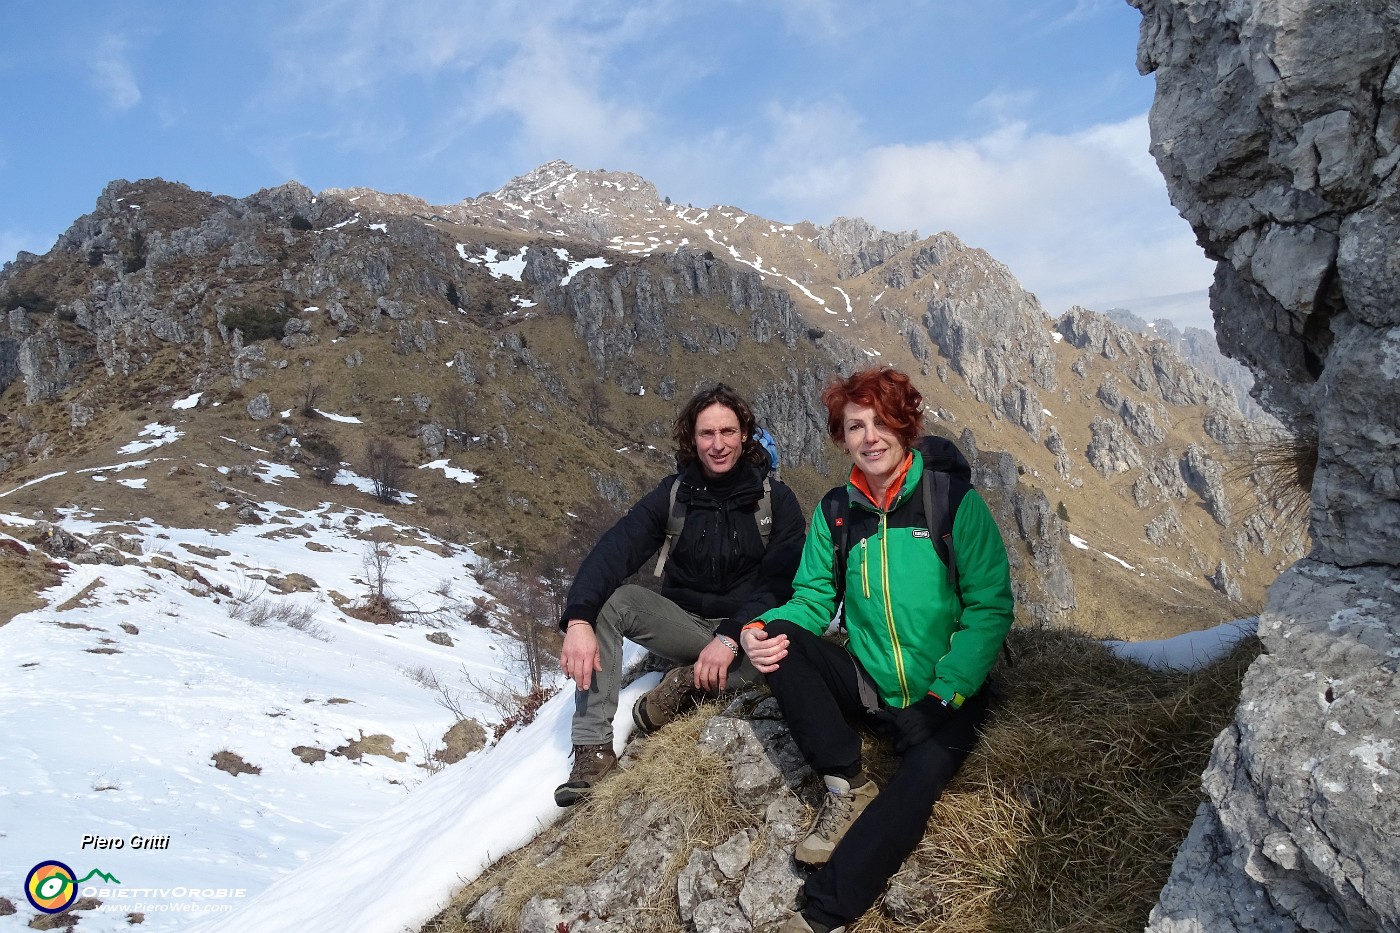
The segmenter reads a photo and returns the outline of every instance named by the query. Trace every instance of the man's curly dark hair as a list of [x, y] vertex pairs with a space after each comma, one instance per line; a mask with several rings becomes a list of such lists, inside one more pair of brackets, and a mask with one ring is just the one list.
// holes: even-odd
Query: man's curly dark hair
[[697, 393], [678, 414], [674, 423], [672, 436], [676, 446], [676, 457], [678, 466], [683, 467], [699, 459], [695, 441], [696, 424], [700, 413], [712, 405], [719, 404], [729, 408], [737, 416], [741, 433], [744, 439], [740, 459], [759, 467], [767, 466], [769, 462], [767, 453], [755, 437], [756, 420], [749, 403], [727, 384], [719, 383], [714, 386]]

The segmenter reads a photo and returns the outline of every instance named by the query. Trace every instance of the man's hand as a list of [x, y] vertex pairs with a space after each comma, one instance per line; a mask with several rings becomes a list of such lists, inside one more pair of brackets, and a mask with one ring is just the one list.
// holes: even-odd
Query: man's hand
[[709, 642], [702, 651], [693, 665], [694, 673], [694, 684], [696, 688], [712, 693], [718, 693], [725, 688], [728, 670], [735, 660], [735, 654], [717, 637]]
[[575, 681], [578, 690], [587, 691], [591, 684], [593, 673], [602, 670], [601, 660], [593, 627], [584, 620], [569, 620], [560, 656], [562, 669], [566, 676]]
[[777, 670], [779, 663], [788, 653], [788, 638], [785, 634], [771, 638], [763, 627], [744, 628], [740, 636], [741, 646], [753, 665], [760, 673], [767, 674]]

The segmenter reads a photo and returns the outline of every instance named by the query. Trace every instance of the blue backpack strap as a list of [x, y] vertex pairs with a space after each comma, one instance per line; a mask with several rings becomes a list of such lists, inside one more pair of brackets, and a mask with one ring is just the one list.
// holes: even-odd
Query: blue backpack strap
[[754, 437], [764, 449], [768, 456], [770, 463], [770, 472], [776, 476], [780, 465], [779, 454], [776, 440], [766, 428], [759, 426], [754, 430]]

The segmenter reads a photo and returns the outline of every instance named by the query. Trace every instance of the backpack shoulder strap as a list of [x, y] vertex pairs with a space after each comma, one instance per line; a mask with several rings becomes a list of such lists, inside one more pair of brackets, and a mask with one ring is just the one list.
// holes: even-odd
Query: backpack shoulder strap
[[925, 520], [936, 550], [946, 566], [948, 582], [955, 593], [960, 593], [958, 586], [958, 571], [952, 533], [952, 518], [950, 504], [950, 478], [948, 472], [926, 469], [921, 478]]
[[766, 549], [773, 527], [773, 513], [771, 491], [771, 480], [766, 476], [763, 481], [763, 494], [757, 505], [755, 516], [758, 531], [765, 549]]
[[848, 526], [849, 499], [845, 487], [837, 487], [826, 494], [822, 499], [821, 506], [831, 534], [833, 546], [833, 582], [835, 590], [835, 602], [838, 606], [843, 602], [847, 554], [849, 549]]
[[686, 514], [686, 504], [678, 501], [678, 494], [680, 479], [679, 474], [673, 481], [669, 492], [668, 509], [668, 516], [665, 539], [658, 554], [654, 574], [656, 578], [662, 577], [665, 564], [674, 541], [681, 531], [684, 525]]

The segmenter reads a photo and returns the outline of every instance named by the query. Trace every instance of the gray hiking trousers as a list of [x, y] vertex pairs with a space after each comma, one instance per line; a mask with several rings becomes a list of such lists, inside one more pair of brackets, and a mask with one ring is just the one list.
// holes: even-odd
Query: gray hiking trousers
[[[613, 735], [612, 723], [617, 710], [622, 676], [623, 640], [629, 639], [658, 655], [680, 664], [691, 664], [714, 636], [714, 630], [720, 621], [695, 616], [659, 594], [629, 583], [618, 588], [603, 606], [594, 627], [602, 669], [595, 673], [588, 691], [575, 690], [576, 706], [572, 724], [572, 742], [576, 745], [611, 743]], [[749, 685], [759, 679], [759, 674], [741, 652], [742, 663], [727, 675], [726, 690]]]

